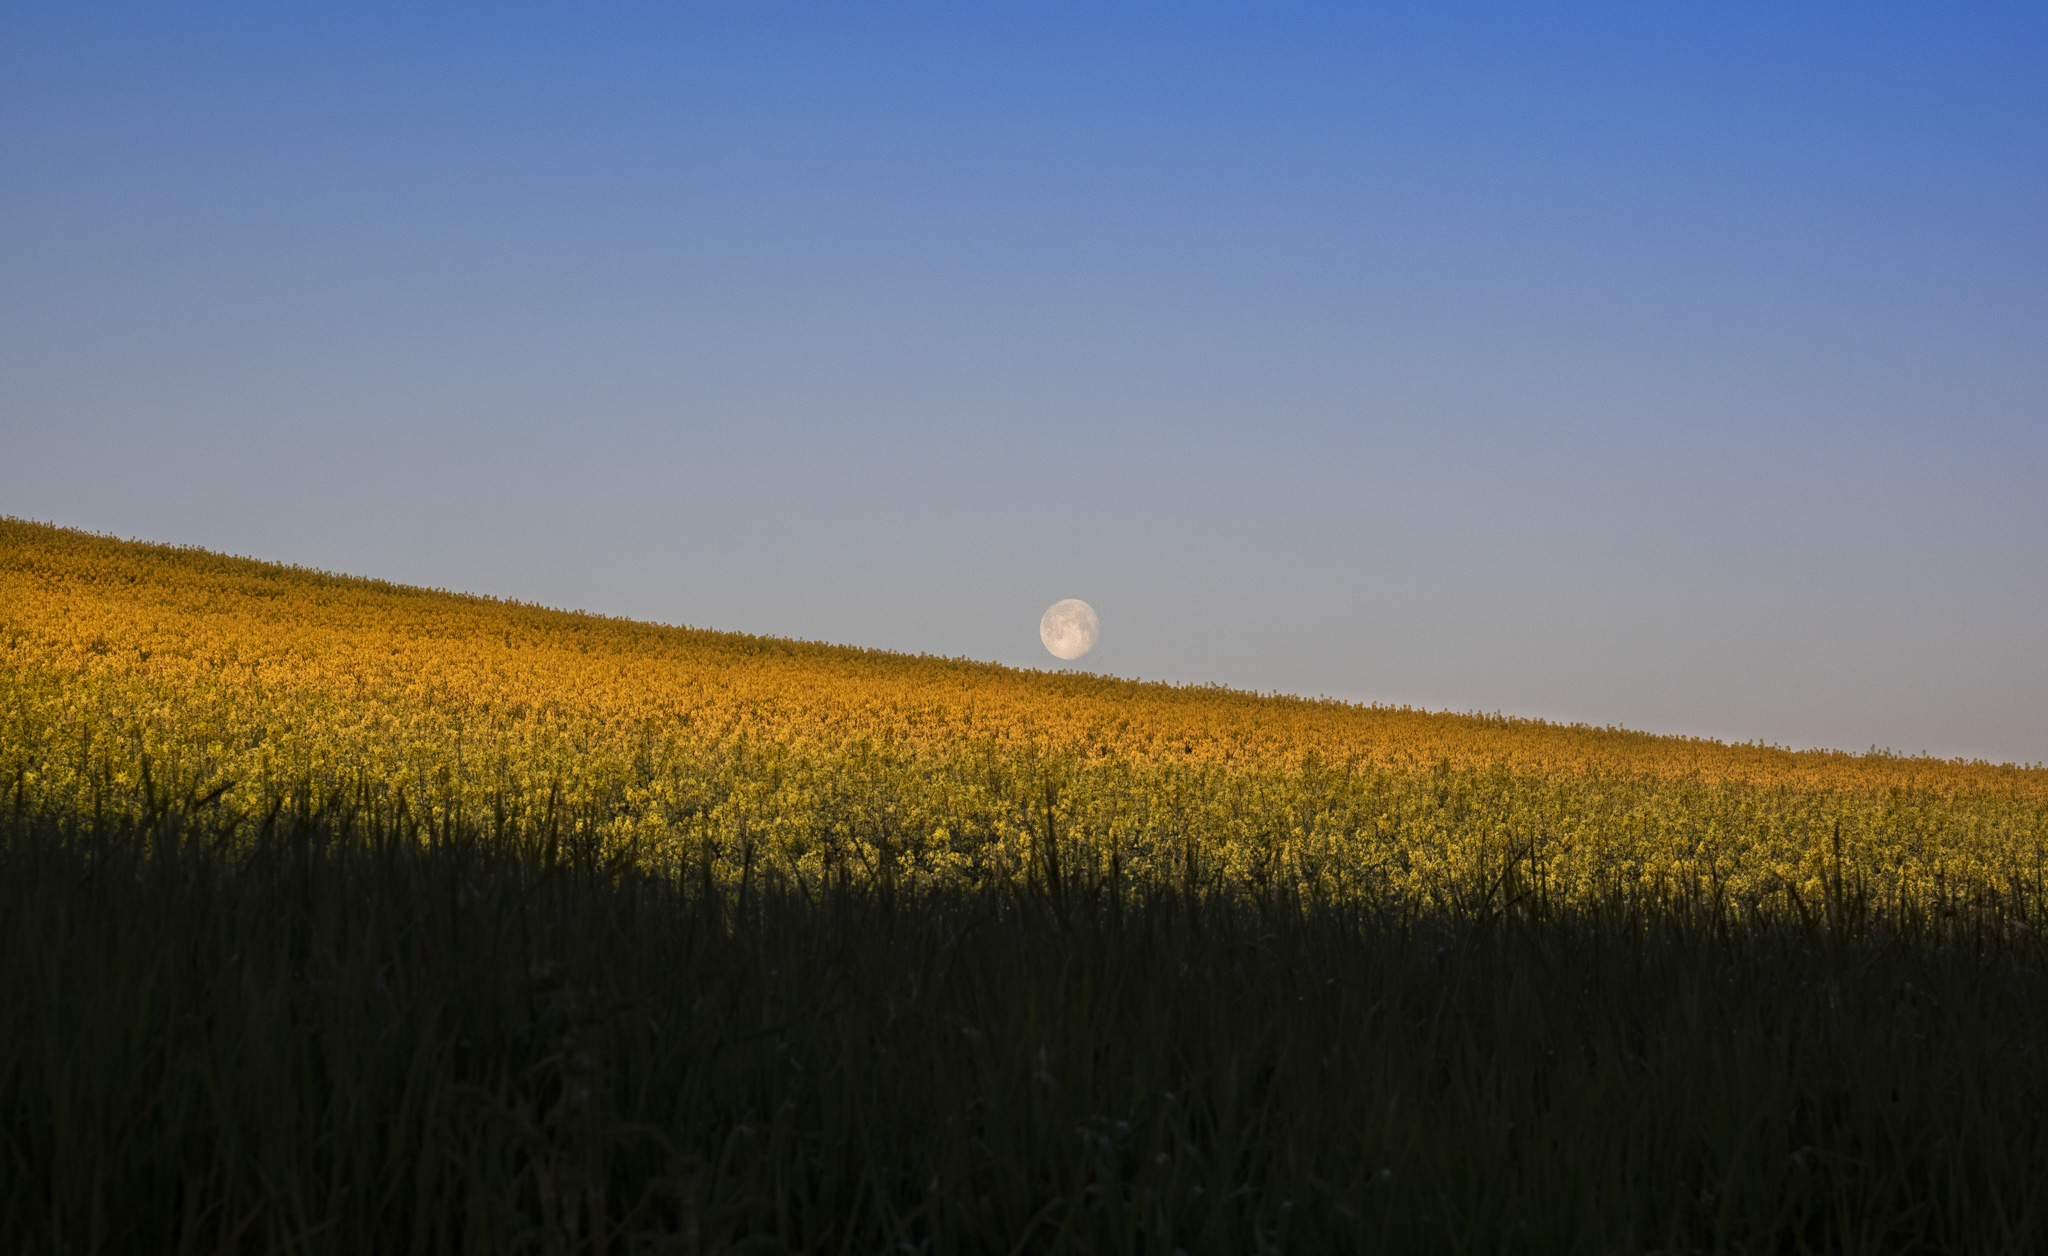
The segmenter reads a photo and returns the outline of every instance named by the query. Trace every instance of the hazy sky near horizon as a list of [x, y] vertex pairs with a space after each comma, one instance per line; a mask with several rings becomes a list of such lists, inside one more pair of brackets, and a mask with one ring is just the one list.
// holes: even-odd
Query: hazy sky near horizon
[[2048, 8], [1925, 4], [866, 6], [782, 3], [720, 6], [22, 5], [0, 6], [0, 513], [369, 575], [670, 622], [1046, 666], [1037, 617], [1061, 597], [1091, 601], [1103, 624], [1089, 670], [1803, 745], [2048, 761]]

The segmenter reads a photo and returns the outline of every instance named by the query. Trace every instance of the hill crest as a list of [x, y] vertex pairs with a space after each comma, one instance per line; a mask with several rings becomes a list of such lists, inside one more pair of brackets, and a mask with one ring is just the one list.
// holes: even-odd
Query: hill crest
[[358, 698], [463, 708], [489, 724], [547, 709], [556, 720], [690, 727], [695, 737], [745, 735], [797, 742], [841, 742], [864, 735], [924, 742], [1039, 744], [1052, 751], [1195, 765], [1282, 768], [1310, 758], [1334, 765], [1501, 767], [1519, 771], [1611, 772], [1865, 788], [1995, 789], [2048, 794], [2048, 773], [2038, 767], [1893, 754], [1791, 749], [1492, 714], [1443, 712], [1076, 672], [1020, 669], [993, 662], [656, 623], [349, 575], [0, 517], [0, 657], [7, 665], [215, 683], [237, 676], [274, 688], [343, 688]]

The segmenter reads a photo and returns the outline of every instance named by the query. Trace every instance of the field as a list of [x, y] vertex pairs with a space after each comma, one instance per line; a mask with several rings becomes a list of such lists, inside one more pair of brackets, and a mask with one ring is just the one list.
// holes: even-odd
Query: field
[[359, 580], [0, 519], [0, 947], [10, 1032], [0, 1047], [0, 1243], [19, 1251], [1260, 1251], [2033, 1251], [2048, 1241], [2035, 1181], [2048, 1157], [2047, 770], [1877, 754], [1842, 755], [1148, 684], [649, 625]]

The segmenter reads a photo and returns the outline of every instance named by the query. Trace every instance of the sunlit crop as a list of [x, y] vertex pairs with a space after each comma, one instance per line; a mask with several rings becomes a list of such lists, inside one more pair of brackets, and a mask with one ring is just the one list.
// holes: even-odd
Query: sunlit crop
[[203, 807], [258, 825], [288, 809], [356, 809], [418, 825], [540, 834], [579, 856], [690, 867], [717, 881], [928, 883], [1031, 879], [1061, 890], [1119, 883], [1290, 893], [1327, 901], [1443, 898], [1508, 891], [1569, 901], [1644, 886], [1751, 906], [1818, 903], [1832, 885], [1870, 895], [2030, 894], [2038, 886], [2048, 828], [2048, 770], [1897, 756], [1802, 752], [1494, 717], [1440, 714], [1071, 675], [646, 624], [349, 578], [0, 520], [0, 775], [16, 809]]

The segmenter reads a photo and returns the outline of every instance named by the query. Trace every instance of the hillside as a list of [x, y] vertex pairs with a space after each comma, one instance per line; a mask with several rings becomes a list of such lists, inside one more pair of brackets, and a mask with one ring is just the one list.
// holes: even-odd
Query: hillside
[[0, 1006], [0, 1098], [12, 1149], [0, 1174], [0, 1247], [45, 1251], [1601, 1251], [2039, 1250], [2048, 1032], [2048, 790], [2040, 769], [1823, 754], [1128, 682], [634, 623], [362, 580], [0, 521]]
[[2037, 798], [2048, 792], [2048, 771], [1926, 758], [1781, 749], [1494, 716], [1439, 713], [1003, 667], [993, 664], [651, 624], [352, 577], [0, 519], [0, 640], [8, 667], [137, 680], [181, 696], [243, 685], [281, 700], [375, 706], [400, 727], [440, 726], [448, 734], [544, 727], [649, 730], [709, 742], [737, 736], [823, 747], [892, 736], [923, 747], [993, 743], [1147, 762], [1286, 769], [1312, 751], [1326, 763], [1393, 767], [1505, 767], [1516, 771], [1625, 773], [1814, 788], [2001, 789]]
[[1232, 885], [1306, 884], [1341, 895], [1431, 893], [1521, 860], [1571, 896], [1616, 883], [1680, 883], [1755, 897], [1820, 886], [1846, 860], [1881, 885], [1996, 884], [2037, 863], [2048, 826], [2048, 770], [1896, 756], [1801, 752], [1620, 731], [1153, 684], [640, 623], [341, 576], [7, 520], [0, 527], [0, 763], [17, 805], [85, 814], [182, 798], [256, 820], [283, 807], [397, 809], [428, 829], [471, 826], [565, 837], [590, 854], [702, 864], [706, 875], [995, 877], [1124, 874]]

